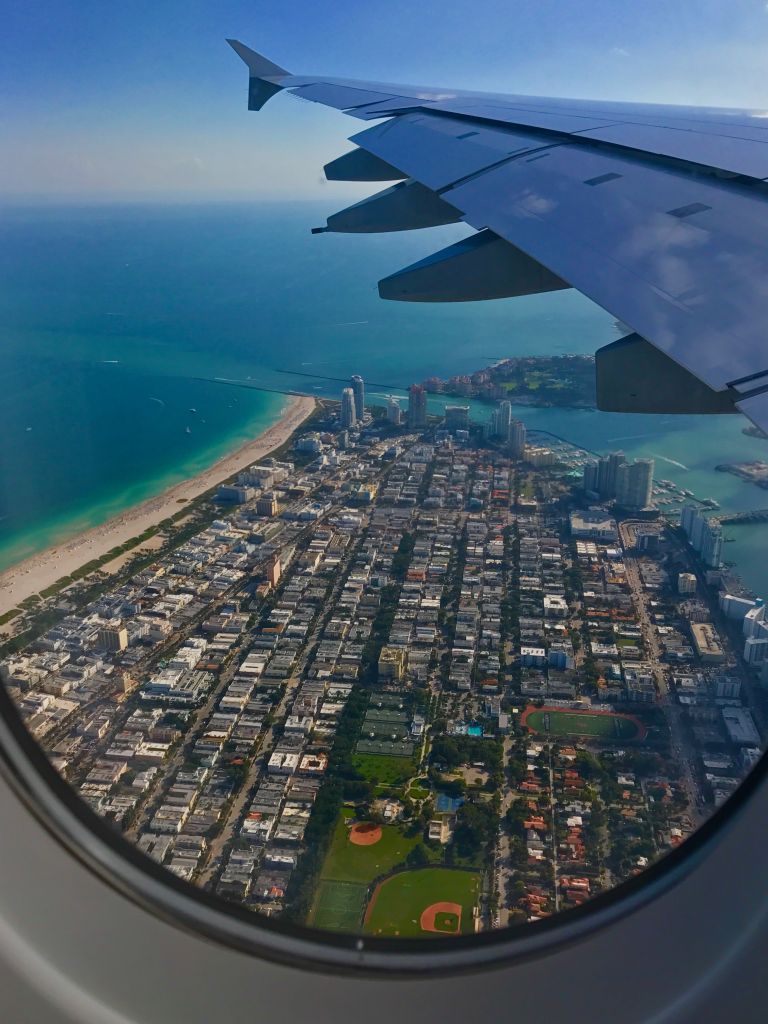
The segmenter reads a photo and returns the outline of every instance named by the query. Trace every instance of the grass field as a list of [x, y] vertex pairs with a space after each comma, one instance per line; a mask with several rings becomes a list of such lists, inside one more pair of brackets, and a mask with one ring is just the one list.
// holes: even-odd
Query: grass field
[[415, 766], [412, 758], [403, 758], [384, 755], [364, 754], [355, 754], [351, 760], [352, 766], [356, 769], [369, 781], [376, 779], [381, 783], [386, 785], [395, 786], [409, 779], [413, 773]]
[[410, 850], [419, 842], [421, 837], [406, 838], [397, 826], [382, 826], [382, 839], [369, 847], [350, 843], [347, 822], [353, 815], [351, 808], [343, 808], [335, 827], [332, 842], [322, 868], [321, 877], [307, 923], [323, 929], [358, 932], [369, 885], [377, 878], [388, 873], [396, 866], [404, 862]]
[[[480, 877], [479, 873], [443, 868], [427, 868], [413, 871], [401, 872], [384, 881], [378, 888], [366, 914], [364, 932], [373, 935], [409, 937], [435, 937], [436, 932], [425, 932], [420, 925], [421, 914], [432, 904], [445, 901], [459, 904], [462, 908], [460, 934], [471, 934], [474, 930], [473, 909], [478, 900]], [[449, 913], [440, 913], [435, 920], [436, 928], [447, 935], [455, 934], [456, 917]]]
[[355, 933], [359, 931], [363, 910], [365, 905], [368, 887], [364, 884], [330, 880], [323, 880], [318, 888], [308, 923], [320, 929]]
[[381, 875], [389, 872], [398, 864], [402, 863], [411, 849], [418, 843], [421, 837], [405, 838], [398, 826], [382, 825], [382, 837], [379, 842], [369, 846], [360, 846], [350, 843], [346, 821], [353, 816], [350, 808], [344, 808], [335, 828], [332, 842], [321, 872], [321, 879], [368, 884]]
[[430, 789], [423, 788], [416, 786], [411, 786], [407, 793], [413, 800], [426, 799], [432, 794]]
[[556, 735], [575, 735], [610, 741], [624, 741], [636, 739], [640, 734], [638, 723], [632, 718], [615, 714], [599, 713], [595, 714], [544, 709], [538, 709], [527, 712], [523, 723], [534, 732]]

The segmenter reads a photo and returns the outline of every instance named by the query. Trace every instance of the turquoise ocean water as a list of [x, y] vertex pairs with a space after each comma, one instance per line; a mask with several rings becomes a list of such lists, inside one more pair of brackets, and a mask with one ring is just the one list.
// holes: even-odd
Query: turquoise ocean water
[[[361, 372], [374, 401], [429, 375], [469, 372], [507, 355], [554, 352], [591, 352], [619, 335], [611, 317], [574, 292], [479, 304], [439, 305], [384, 303], [375, 292], [377, 279], [461, 237], [460, 227], [386, 236], [310, 236], [309, 229], [332, 211], [313, 204], [221, 204], [201, 205], [41, 206], [0, 208], [0, 432], [0, 569], [95, 524], [205, 467], [229, 449], [275, 422], [285, 401], [281, 394], [230, 388], [209, 381], [216, 376], [250, 381], [252, 385], [338, 396], [342, 383], [286, 374], [284, 370], [342, 378]], [[768, 442], [743, 436], [741, 417], [636, 417], [565, 410], [520, 409], [519, 414], [531, 428], [549, 430], [597, 452], [621, 448], [632, 456], [653, 455], [658, 475], [720, 502], [725, 510], [768, 507], [768, 494], [712, 469], [719, 462], [768, 457]], [[768, 526], [731, 528], [726, 553], [752, 587], [768, 593]]]

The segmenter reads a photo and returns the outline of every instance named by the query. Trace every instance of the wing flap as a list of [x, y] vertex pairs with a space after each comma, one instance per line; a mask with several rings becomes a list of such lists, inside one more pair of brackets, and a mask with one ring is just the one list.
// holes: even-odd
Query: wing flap
[[385, 299], [416, 302], [452, 302], [475, 301], [534, 294], [567, 288], [568, 284], [553, 274], [548, 269], [490, 231], [483, 231], [462, 240], [386, 278], [379, 282], [379, 295]]
[[768, 392], [761, 394], [737, 403], [737, 408], [748, 417], [759, 427], [768, 434]]

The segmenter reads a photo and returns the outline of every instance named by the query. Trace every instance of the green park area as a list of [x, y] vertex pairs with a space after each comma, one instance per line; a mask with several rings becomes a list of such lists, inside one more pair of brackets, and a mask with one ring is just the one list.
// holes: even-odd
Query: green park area
[[408, 854], [420, 841], [420, 836], [406, 838], [399, 826], [381, 825], [381, 839], [370, 845], [356, 845], [350, 841], [349, 819], [354, 816], [351, 808], [344, 808], [336, 824], [332, 841], [322, 869], [320, 881], [309, 917], [308, 924], [331, 930], [356, 930], [359, 925], [369, 885], [376, 879], [391, 872], [397, 865], [404, 863]]
[[[474, 930], [473, 908], [479, 903], [480, 875], [475, 872], [443, 868], [426, 868], [417, 870], [400, 872], [381, 883], [374, 893], [366, 913], [364, 931], [369, 935], [400, 937], [432, 937], [440, 935], [471, 934]], [[422, 916], [426, 914], [427, 927], [422, 927]]]
[[401, 757], [379, 754], [355, 753], [351, 759], [352, 766], [367, 780], [390, 786], [397, 786], [408, 780], [416, 768], [412, 757]]
[[552, 735], [586, 737], [608, 741], [628, 741], [640, 738], [642, 731], [642, 727], [636, 718], [607, 712], [570, 711], [548, 708], [528, 709], [521, 722], [533, 732]]

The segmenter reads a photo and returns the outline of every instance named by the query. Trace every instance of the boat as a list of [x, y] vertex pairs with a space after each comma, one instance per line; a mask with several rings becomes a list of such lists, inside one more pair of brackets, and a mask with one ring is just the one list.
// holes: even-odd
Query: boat
[[193, 407], [192, 406], [189, 410], [190, 413], [195, 414], [197, 413], [197, 409]]
[[190, 427], [188, 425], [185, 429], [185, 431], [187, 434], [191, 434], [192, 432]]

